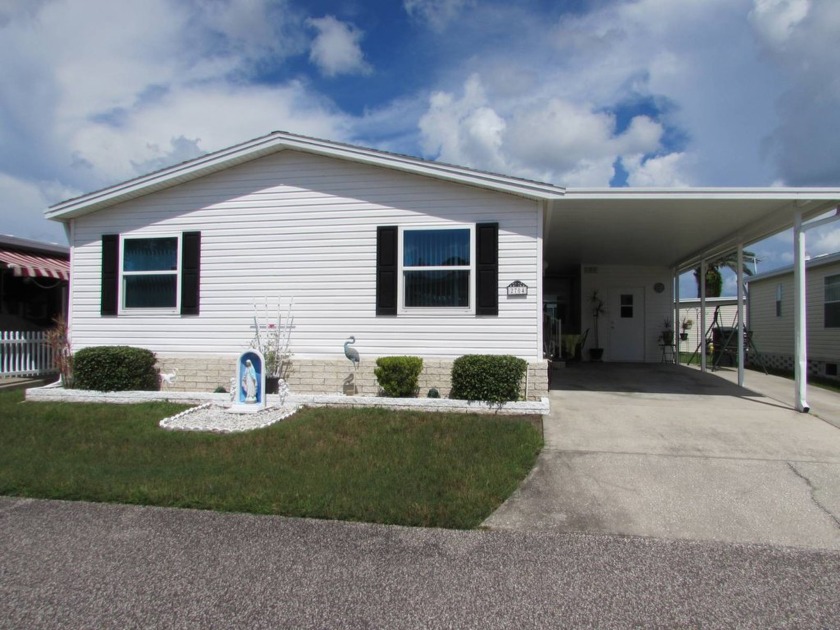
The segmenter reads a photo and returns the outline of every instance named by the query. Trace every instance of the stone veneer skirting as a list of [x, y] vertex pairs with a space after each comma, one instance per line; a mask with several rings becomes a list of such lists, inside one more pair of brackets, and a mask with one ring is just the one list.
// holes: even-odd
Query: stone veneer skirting
[[[283, 374], [292, 394], [334, 394], [372, 396], [380, 396], [380, 390], [374, 375], [375, 359], [362, 360], [355, 369], [349, 360], [298, 359], [293, 357]], [[221, 386], [229, 391], [235, 371], [236, 357], [222, 356], [197, 356], [193, 357], [158, 357], [158, 367], [161, 373], [168, 374], [178, 371], [173, 385], [162, 384], [161, 391], [210, 392]], [[430, 388], [436, 388], [444, 399], [450, 393], [452, 360], [424, 359], [423, 370], [419, 378], [419, 397], [426, 397]], [[528, 364], [527, 384], [523, 383], [521, 395], [523, 400], [538, 401], [548, 395], [548, 364], [545, 360]]]
[[[751, 368], [760, 369], [762, 364], [768, 368], [782, 371], [793, 372], [795, 368], [795, 360], [792, 354], [773, 353], [761, 352], [758, 358], [748, 356], [747, 363]], [[827, 361], [819, 358], [816, 359], [808, 358], [808, 375], [830, 379], [840, 380], [840, 377], [837, 373], [837, 367], [840, 360]], [[834, 374], [829, 374], [826, 368], [827, 364], [834, 366]]]

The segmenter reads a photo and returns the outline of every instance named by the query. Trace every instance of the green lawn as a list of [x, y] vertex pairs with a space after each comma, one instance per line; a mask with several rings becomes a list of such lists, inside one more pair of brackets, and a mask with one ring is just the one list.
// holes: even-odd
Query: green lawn
[[376, 410], [304, 409], [286, 421], [249, 433], [229, 435], [166, 431], [158, 428], [158, 421], [186, 407], [164, 403], [128, 405], [23, 402], [22, 391], [0, 391], [0, 495], [129, 503], [450, 528], [475, 528], [512, 492], [531, 469], [543, 442], [539, 431], [529, 421], [464, 414], [430, 414]]

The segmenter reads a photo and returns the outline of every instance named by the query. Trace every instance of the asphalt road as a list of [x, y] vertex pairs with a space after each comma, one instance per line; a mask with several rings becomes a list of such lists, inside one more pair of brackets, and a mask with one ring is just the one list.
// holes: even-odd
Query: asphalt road
[[450, 531], [142, 507], [0, 498], [0, 628], [504, 628], [605, 627], [837, 627], [840, 614], [840, 552], [769, 546], [568, 533], [497, 531]]

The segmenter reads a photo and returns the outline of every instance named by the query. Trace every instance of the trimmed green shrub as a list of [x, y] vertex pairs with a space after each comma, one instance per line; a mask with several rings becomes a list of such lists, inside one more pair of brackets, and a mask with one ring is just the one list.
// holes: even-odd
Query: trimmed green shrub
[[438, 389], [433, 387], [429, 389], [427, 396], [429, 398], [436, 398], [434, 399], [440, 398], [440, 394]]
[[154, 391], [159, 390], [159, 377], [155, 366], [156, 358], [154, 353], [145, 349], [126, 346], [100, 346], [85, 348], [74, 354], [74, 388], [102, 391], [129, 391], [133, 390]]
[[412, 356], [379, 357], [376, 362], [377, 366], [374, 371], [377, 380], [385, 395], [391, 397], [410, 397], [416, 395], [418, 378], [422, 370], [423, 362], [421, 358]]
[[485, 401], [495, 403], [518, 400], [522, 381], [527, 369], [527, 361], [510, 355], [464, 355], [454, 361], [451, 373], [452, 390], [449, 397], [455, 399]]

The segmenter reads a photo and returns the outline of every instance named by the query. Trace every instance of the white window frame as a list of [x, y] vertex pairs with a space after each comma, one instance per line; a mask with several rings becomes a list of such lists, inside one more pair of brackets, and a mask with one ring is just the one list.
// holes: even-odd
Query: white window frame
[[[178, 233], [156, 233], [152, 234], [120, 235], [118, 270], [119, 275], [118, 290], [118, 300], [119, 308], [118, 315], [179, 314], [181, 305], [181, 289], [183, 268], [182, 259], [182, 235]], [[176, 270], [129, 272], [124, 271], [124, 250], [126, 241], [137, 240], [161, 239], [162, 238], [175, 238], [177, 243], [176, 260]], [[176, 298], [174, 306], [147, 308], [125, 307], [126, 292], [125, 287], [125, 277], [136, 276], [147, 276], [150, 275], [176, 275]]]
[[[425, 224], [399, 226], [398, 243], [398, 314], [403, 315], [474, 315], [476, 298], [476, 259], [475, 224]], [[423, 231], [442, 231], [444, 230], [468, 230], [470, 257], [468, 266], [426, 266], [422, 267], [404, 266], [404, 232]], [[469, 270], [468, 307], [406, 307], [405, 302], [405, 272], [418, 270], [427, 271], [444, 271]]]

